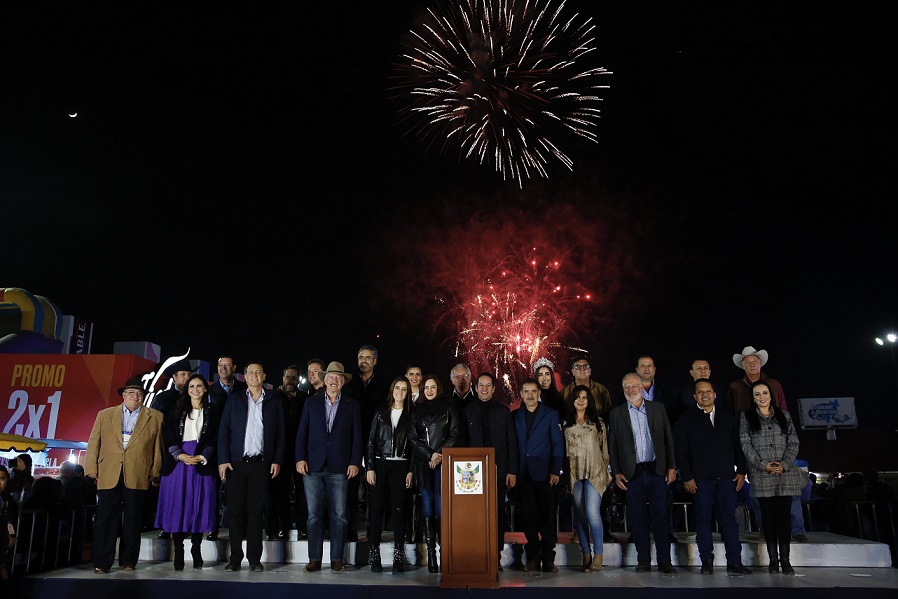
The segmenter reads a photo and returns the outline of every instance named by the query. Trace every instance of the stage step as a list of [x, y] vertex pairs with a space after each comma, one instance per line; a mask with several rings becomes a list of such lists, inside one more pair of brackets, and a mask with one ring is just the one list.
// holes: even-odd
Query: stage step
[[[823, 532], [807, 532], [808, 542], [791, 544], [791, 562], [793, 566], [815, 567], [892, 567], [892, 561], [888, 545], [860, 539]], [[289, 540], [285, 541], [263, 541], [263, 563], [305, 563], [309, 561], [307, 540]], [[612, 533], [623, 542], [604, 544], [604, 563], [606, 567], [636, 566], [636, 547], [627, 541], [625, 533]], [[143, 534], [140, 556], [140, 561], [167, 561], [172, 559], [172, 541], [158, 538], [157, 530]], [[759, 533], [745, 533], [741, 536], [743, 565], [752, 566], [765, 566], [769, 562], [765, 543]], [[679, 566], [701, 566], [694, 534], [674, 533], [679, 542], [672, 547], [672, 564]], [[526, 560], [523, 548], [523, 533], [507, 533], [505, 546], [500, 557], [503, 567], [521, 566]], [[555, 562], [557, 566], [580, 565], [582, 558], [579, 545], [570, 543], [571, 533], [559, 533]], [[203, 541], [203, 559], [209, 562], [226, 562], [229, 556], [228, 531], [223, 528], [218, 541]], [[345, 543], [344, 562], [360, 566], [367, 565], [369, 544], [365, 541]], [[426, 546], [422, 544], [406, 544], [405, 548], [408, 564], [426, 565]], [[386, 533], [380, 549], [385, 566], [392, 563], [393, 544], [390, 533]], [[719, 535], [714, 533], [715, 565], [725, 566], [725, 551]], [[325, 562], [329, 561], [330, 543], [325, 539], [323, 553]], [[189, 565], [189, 540], [185, 545]], [[653, 563], [657, 563], [655, 558], [653, 546]]]

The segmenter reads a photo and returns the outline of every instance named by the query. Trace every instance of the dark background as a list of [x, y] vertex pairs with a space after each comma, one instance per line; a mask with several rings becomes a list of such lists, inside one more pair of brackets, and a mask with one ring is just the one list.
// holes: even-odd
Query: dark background
[[[731, 358], [747, 344], [771, 352], [765, 372], [780, 379], [791, 404], [799, 397], [856, 397], [861, 428], [895, 434], [898, 380], [891, 352], [872, 341], [897, 326], [895, 298], [894, 98], [890, 93], [893, 10], [890, 3], [783, 3], [607, 2], [570, 0], [565, 9], [594, 19], [598, 60], [610, 71], [597, 144], [575, 141], [565, 146], [574, 161], [573, 172], [551, 163], [548, 178], [506, 182], [487, 167], [430, 149], [398, 125], [397, 105], [388, 92], [401, 42], [425, 1], [286, 3], [189, 2], [168, 3], [6, 2], [0, 8], [0, 228], [0, 285], [24, 288], [95, 324], [94, 353], [110, 353], [115, 341], [152, 341], [168, 356], [191, 349], [192, 356], [214, 362], [219, 352], [263, 360], [272, 383], [285, 365], [318, 356], [354, 366], [358, 345], [373, 342], [382, 353], [378, 369], [391, 378], [413, 360], [447, 378], [454, 346], [445, 331], [433, 331], [413, 297], [404, 302], [387, 291], [418, 275], [423, 289], [434, 273], [415, 271], [406, 239], [428, 244], [435, 230], [452, 223], [481, 231], [486, 243], [511, 209], [540, 223], [555, 218], [554, 203], [570, 205], [590, 223], [614, 222], [609, 240], [628, 261], [602, 266], [615, 272], [617, 286], [599, 317], [563, 343], [590, 350], [595, 376], [619, 396], [619, 380], [643, 351], [654, 355], [660, 382], [681, 385], [694, 357], [707, 357], [720, 384], [741, 375]], [[558, 369], [567, 373], [569, 354], [558, 350]]]

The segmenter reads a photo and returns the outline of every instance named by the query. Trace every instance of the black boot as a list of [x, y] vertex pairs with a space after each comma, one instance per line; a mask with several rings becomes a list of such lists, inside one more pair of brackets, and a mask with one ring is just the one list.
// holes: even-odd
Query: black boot
[[769, 560], [768, 571], [770, 573], [779, 573], [779, 555], [776, 543], [773, 541], [767, 540], [767, 547]]
[[184, 568], [185, 564], [184, 541], [187, 535], [183, 533], [172, 533], [172, 538], [174, 546], [174, 569], [181, 572]]
[[193, 568], [197, 569], [201, 569], [203, 565], [202, 549], [203, 533], [195, 533], [191, 535], [191, 553], [193, 561]]
[[404, 572], [404, 559], [405, 557], [404, 542], [400, 542], [395, 544], [394, 548], [393, 565], [393, 573], [400, 573]]
[[439, 566], [437, 562], [436, 547], [436, 523], [434, 517], [429, 517], [425, 519], [425, 538], [427, 550], [428, 573], [439, 573]]
[[788, 575], [795, 575], [794, 569], [790, 563], [790, 541], [781, 542], [779, 546], [779, 563], [783, 574]]
[[369, 562], [372, 572], [380, 572], [383, 570], [380, 551], [380, 544], [378, 543], [371, 542], [369, 549]]

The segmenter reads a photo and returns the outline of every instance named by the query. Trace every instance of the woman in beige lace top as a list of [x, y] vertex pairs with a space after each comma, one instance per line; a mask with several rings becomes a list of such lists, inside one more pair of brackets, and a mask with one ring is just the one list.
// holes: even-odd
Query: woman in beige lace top
[[[597, 571], [601, 569], [603, 560], [603, 525], [601, 515], [601, 498], [610, 481], [606, 425], [595, 412], [595, 401], [588, 387], [580, 385], [574, 388], [571, 393], [564, 424], [564, 432], [568, 465], [568, 485], [571, 490], [576, 514], [576, 528], [583, 557], [582, 572]], [[593, 540], [590, 548], [590, 535]]]

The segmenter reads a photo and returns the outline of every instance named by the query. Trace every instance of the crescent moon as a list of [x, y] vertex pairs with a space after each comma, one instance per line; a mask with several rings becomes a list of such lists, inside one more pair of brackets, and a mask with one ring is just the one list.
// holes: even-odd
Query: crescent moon
[[77, 117], [78, 113], [77, 112], [67, 115], [71, 118], [73, 118]]

